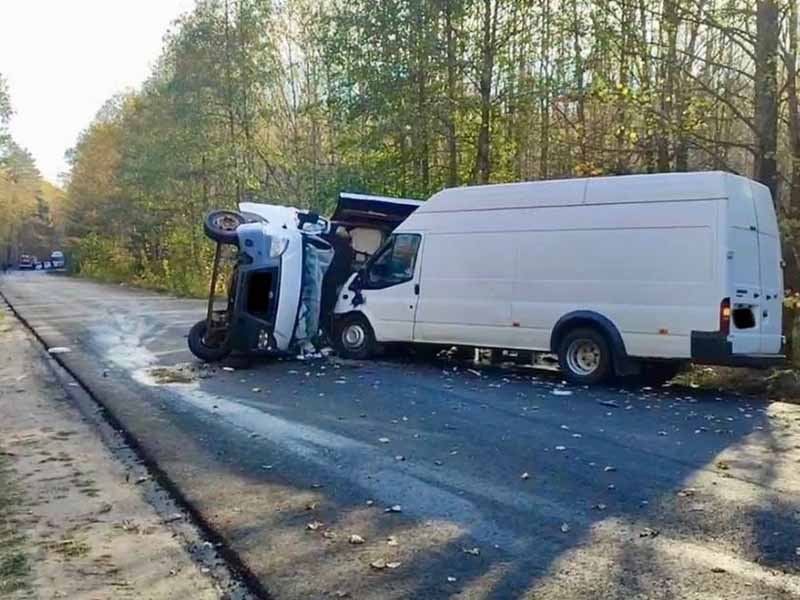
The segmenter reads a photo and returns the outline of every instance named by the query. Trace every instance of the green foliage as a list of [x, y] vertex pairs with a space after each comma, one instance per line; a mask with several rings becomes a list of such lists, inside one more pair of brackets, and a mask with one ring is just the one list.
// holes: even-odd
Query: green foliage
[[[67, 199], [59, 216], [79, 270], [91, 276], [138, 282], [185, 294], [203, 293], [211, 249], [201, 232], [201, 217], [212, 208], [232, 207], [245, 198], [330, 211], [338, 191], [346, 189], [424, 199], [445, 186], [605, 174], [715, 168], [752, 174], [760, 142], [753, 117], [756, 24], [753, 0], [712, 0], [701, 4], [680, 0], [660, 3], [576, 0], [352, 0], [346, 1], [200, 0], [166, 37], [163, 53], [142, 89], [109, 100], [69, 154], [72, 166]], [[779, 163], [788, 174], [794, 164], [786, 143], [779, 147]]]

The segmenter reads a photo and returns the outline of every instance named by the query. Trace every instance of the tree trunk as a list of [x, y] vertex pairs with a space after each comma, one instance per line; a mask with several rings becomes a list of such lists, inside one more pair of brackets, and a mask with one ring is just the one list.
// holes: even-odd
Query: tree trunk
[[447, 76], [446, 138], [448, 162], [447, 179], [447, 187], [455, 187], [459, 185], [458, 166], [458, 150], [455, 119], [456, 111], [456, 90], [458, 73], [457, 68], [456, 42], [453, 21], [453, 4], [451, 0], [445, 0], [444, 8], [445, 12]]
[[496, 3], [493, 12], [492, 0], [483, 0], [483, 19], [481, 53], [481, 67], [479, 83], [480, 107], [480, 125], [477, 143], [475, 167], [473, 180], [478, 184], [488, 183], [491, 169], [490, 156], [490, 128], [493, 74], [494, 67], [497, 14], [497, 7]]
[[798, 8], [797, 2], [790, 2], [789, 25], [789, 46], [786, 61], [787, 81], [786, 85], [788, 101], [790, 146], [791, 154], [791, 166], [792, 170], [790, 195], [788, 205], [789, 210], [793, 215], [800, 211], [800, 101], [798, 97], [798, 71], [800, 67], [798, 60]]
[[768, 187], [771, 191], [774, 202], [778, 205], [777, 154], [778, 108], [777, 59], [779, 36], [778, 8], [775, 0], [758, 0], [756, 20], [755, 103], [754, 121], [757, 135], [754, 171], [754, 178]]

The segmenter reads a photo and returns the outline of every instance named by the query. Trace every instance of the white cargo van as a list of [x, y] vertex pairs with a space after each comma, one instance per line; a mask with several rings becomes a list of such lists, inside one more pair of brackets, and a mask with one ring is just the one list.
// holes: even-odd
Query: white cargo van
[[437, 193], [400, 224], [380, 251], [344, 285], [336, 304], [337, 344], [347, 356], [365, 358], [381, 344], [395, 342], [522, 350], [557, 354], [564, 373], [573, 382], [594, 383], [614, 374], [646, 372], [666, 379], [689, 361], [723, 365], [766, 365], [782, 359], [782, 273], [779, 232], [769, 189], [747, 178], [716, 172], [609, 177], [523, 183], [450, 189]]

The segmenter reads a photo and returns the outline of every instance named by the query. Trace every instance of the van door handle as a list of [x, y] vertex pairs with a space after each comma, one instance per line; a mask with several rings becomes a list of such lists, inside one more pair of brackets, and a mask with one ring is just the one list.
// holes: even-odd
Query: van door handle
[[415, 283], [414, 290], [415, 295], [419, 295], [420, 291], [420, 285]]

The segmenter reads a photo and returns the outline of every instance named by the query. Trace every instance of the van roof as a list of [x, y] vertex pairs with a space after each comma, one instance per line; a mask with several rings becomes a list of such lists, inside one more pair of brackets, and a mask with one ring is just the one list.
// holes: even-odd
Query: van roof
[[416, 213], [457, 212], [471, 210], [482, 210], [589, 204], [618, 204], [616, 203], [702, 200], [724, 198], [728, 197], [733, 180], [751, 181], [743, 177], [719, 171], [702, 172], [631, 175], [539, 181], [454, 188], [446, 189], [434, 195], [418, 209]]

